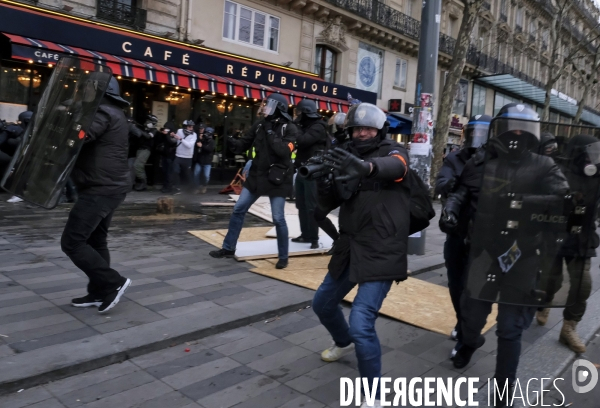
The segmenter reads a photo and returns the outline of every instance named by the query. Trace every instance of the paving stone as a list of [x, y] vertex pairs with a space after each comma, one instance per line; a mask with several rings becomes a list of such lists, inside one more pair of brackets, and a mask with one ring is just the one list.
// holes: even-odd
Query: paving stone
[[[21, 299], [25, 298], [29, 299], [30, 298], [38, 298], [38, 296], [33, 292], [21, 287], [15, 287], [15, 290], [8, 293], [0, 294], [0, 307], [5, 307], [7, 304], [4, 302], [9, 302], [13, 300], [17, 302]], [[8, 303], [9, 305], [12, 303]], [[18, 303], [13, 303], [16, 304]]]
[[411, 342], [406, 344], [398, 349], [409, 354], [418, 355], [443, 342], [446, 338], [446, 337], [436, 333], [426, 332]]
[[50, 398], [50, 399], [45, 400], [32, 405], [28, 405], [28, 408], [65, 408], [65, 407], [58, 399], [54, 398]]
[[[16, 304], [18, 305], [4, 307], [0, 307], [0, 317], [34, 311], [50, 307], [53, 308], [54, 306], [52, 303], [47, 301], [40, 297], [36, 297], [37, 301], [35, 302]], [[27, 297], [23, 299], [28, 299]]]
[[0, 398], [0, 406], [3, 407], [17, 408], [26, 407], [39, 402], [48, 400], [53, 397], [47, 390], [40, 386], [32, 388], [23, 390], [22, 392], [15, 392], [6, 396]]
[[258, 331], [254, 335], [246, 337], [215, 347], [215, 350], [225, 355], [229, 356], [252, 348], [278, 339], [274, 336]]
[[290, 348], [295, 346], [294, 345], [281, 339], [275, 340], [249, 349], [229, 356], [232, 357], [231, 358], [243, 364], [247, 364], [262, 358]]
[[314, 355], [312, 352], [304, 348], [296, 346], [291, 347], [254, 361], [248, 364], [249, 367], [262, 373], [270, 372], [288, 364], [290, 364], [302, 358], [310, 355]]
[[172, 301], [189, 297], [193, 296], [193, 294], [189, 292], [185, 291], [179, 291], [158, 295], [152, 296], [135, 300], [139, 304], [143, 306], [147, 306], [165, 302]]
[[279, 408], [321, 408], [325, 406], [325, 405], [317, 401], [316, 401], [309, 397], [304, 395], [302, 395], [284, 404]]
[[155, 303], [147, 306], [148, 309], [158, 312], [163, 311], [169, 309], [176, 308], [202, 302], [206, 300], [204, 297], [196, 295], [197, 296], [189, 296], [183, 297], [179, 299], [168, 300], [160, 303]]
[[[70, 408], [79, 406], [100, 400], [145, 384], [151, 383], [155, 381], [154, 377], [142, 371], [136, 371], [122, 376], [78, 389], [57, 397], [66, 406]], [[103, 407], [110, 406], [106, 401]]]
[[203, 293], [202, 296], [207, 300], [216, 300], [235, 295], [239, 295], [248, 292], [252, 292], [248, 289], [234, 284], [230, 284], [230, 286], [226, 288], [215, 290], [207, 293]]
[[223, 278], [218, 278], [211, 275], [206, 275], [202, 274], [200, 275], [184, 278], [175, 279], [164, 281], [167, 283], [185, 290], [188, 290], [200, 287], [208, 286], [216, 284], [223, 282]]
[[322, 325], [318, 325], [311, 328], [284, 337], [284, 340], [288, 341], [294, 344], [299, 345], [311, 340], [321, 337], [328, 333], [326, 329]]
[[216, 306], [215, 303], [208, 301], [203, 301], [195, 303], [185, 306], [177, 307], [163, 310], [157, 313], [168, 318], [179, 316], [192, 313], [200, 312], [204, 310], [209, 309]]
[[83, 327], [78, 329], [39, 338], [21, 341], [17, 343], [11, 343], [10, 346], [12, 348], [17, 352], [21, 353], [58, 344], [82, 339], [93, 336], [98, 334], [99, 332], [90, 327]]
[[261, 333], [259, 330], [251, 326], [246, 326], [231, 330], [211, 336], [202, 339], [201, 343], [207, 347], [213, 348], [235, 341], [251, 336]]
[[151, 267], [137, 268], [137, 271], [145, 274], [157, 272], [170, 271], [183, 269], [186, 267], [185, 266], [178, 264], [168, 264], [164, 265], [156, 266]]
[[174, 390], [160, 381], [155, 381], [151, 383], [142, 385], [96, 401], [88, 404], [86, 404], [86, 408], [104, 408], [112, 406], [122, 408], [137, 407], [142, 403], [167, 394]]
[[[30, 287], [31, 290], [40, 295], [52, 294], [58, 292], [63, 292], [67, 290], [74, 290], [79, 289], [80, 291], [84, 291], [83, 287], [86, 286], [84, 282], [81, 278], [77, 280], [74, 280], [70, 283], [64, 283], [64, 282], [59, 285], [55, 285], [48, 287], [42, 287], [37, 289], [33, 287]], [[38, 286], [46, 285], [40, 283]]]
[[320, 325], [320, 322], [315, 321], [311, 319], [303, 319], [303, 320], [292, 322], [286, 325], [281, 325], [272, 329], [266, 332], [280, 338], [284, 338], [294, 333], [297, 333], [310, 328], [315, 327]]
[[241, 366], [240, 364], [233, 360], [227, 357], [225, 357], [198, 366], [192, 367], [168, 376], [162, 378], [161, 380], [172, 387], [189, 396], [194, 400], [199, 399], [191, 396], [182, 391], [188, 387], [193, 389], [196, 384], [205, 380]]
[[70, 272], [58, 274], [53, 274], [49, 276], [39, 277], [29, 277], [25, 279], [16, 279], [16, 281], [22, 285], [29, 287], [34, 288], [36, 284], [52, 282], [57, 282], [74, 279], [79, 279], [82, 277], [76, 273]]
[[170, 287], [170, 285], [166, 283], [162, 282], [157, 282], [153, 283], [149, 283], [144, 285], [134, 286], [133, 286], [128, 289], [127, 290], [127, 294], [130, 295], [134, 293], [136, 293], [150, 290], [166, 288], [166, 287]]
[[173, 391], [155, 398], [136, 404], [136, 408], [181, 408], [194, 406], [197, 407], [200, 407], [191, 400], [178, 392]]
[[238, 408], [254, 408], [258, 407], [263, 408], [278, 408], [290, 401], [301, 396], [298, 392], [284, 385], [278, 384], [278, 386], [260, 394], [252, 398], [249, 398], [233, 407]]
[[[221, 297], [213, 301], [220, 305], [224, 306], [233, 305], [243, 302], [264, 297], [265, 296], [261, 294], [250, 290], [246, 290], [237, 294], [229, 296]], [[256, 313], [257, 314], [261, 313], [258, 310]], [[251, 311], [249, 314], [253, 314]]]
[[288, 364], [283, 365], [273, 370], [266, 372], [267, 375], [281, 382], [286, 382], [298, 377], [315, 369], [330, 363], [323, 362], [318, 354], [311, 353], [311, 354], [307, 356]]
[[352, 369], [337, 363], [328, 363], [328, 364], [312, 370], [293, 379], [285, 382], [286, 385], [302, 393], [306, 393], [328, 382], [333, 378], [338, 378], [347, 376], [354, 371]]
[[214, 375], [204, 380], [200, 381], [179, 389], [179, 392], [198, 402], [202, 405], [204, 405], [200, 400], [208, 396], [236, 385], [260, 375], [259, 373], [245, 366], [240, 366], [230, 370]]
[[137, 366], [127, 361], [121, 363], [115, 364], [78, 375], [49, 383], [43, 386], [55, 396], [59, 396], [67, 394], [71, 392], [111, 380], [120, 378], [124, 376], [140, 370]]
[[[192, 354], [180, 351], [181, 357], [176, 359], [146, 368], [146, 371], [154, 376], [158, 379], [165, 377], [167, 377], [192, 367], [203, 365], [222, 358], [225, 356], [211, 349], [201, 349]], [[184, 345], [177, 348], [182, 351], [184, 347], [188, 347]]]
[[4, 324], [2, 326], [2, 334], [8, 334], [31, 329], [35, 329], [49, 326], [74, 320], [73, 317], [62, 312], [59, 314], [54, 314], [47, 316], [37, 318], [24, 321], [20, 321], [12, 323]]
[[248, 380], [236, 384], [213, 394], [198, 401], [201, 405], [207, 408], [227, 408], [259, 395], [275, 388], [281, 384], [268, 377], [259, 375]]
[[119, 262], [120, 265], [129, 266], [145, 265], [155, 263], [165, 263], [168, 261], [164, 259], [159, 255], [155, 257], [145, 258], [127, 261], [125, 261]]
[[[321, 385], [306, 393], [306, 395], [317, 401], [321, 402], [327, 405], [334, 402], [339, 401], [340, 395], [340, 378], [335, 378], [330, 381], [324, 380]], [[354, 378], [359, 377], [358, 371], [354, 371], [344, 376], [347, 377]]]
[[456, 345], [456, 342], [449, 339], [445, 339], [440, 343], [435, 345], [419, 355], [422, 358], [435, 364], [438, 364], [445, 360], [449, 359], [451, 352]]
[[149, 289], [145, 289], [141, 291], [134, 292], [130, 292], [128, 289], [124, 296], [124, 297], [135, 301], [155, 296], [177, 292], [181, 292], [181, 289], [170, 285], [167, 285], [159, 288]]

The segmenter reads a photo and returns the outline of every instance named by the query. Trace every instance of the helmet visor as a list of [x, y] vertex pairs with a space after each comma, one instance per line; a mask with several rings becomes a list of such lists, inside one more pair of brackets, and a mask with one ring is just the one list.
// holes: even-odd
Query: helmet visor
[[468, 148], [470, 147], [477, 148], [483, 145], [487, 141], [488, 137], [489, 126], [487, 124], [483, 125], [481, 124], [477, 125], [468, 126], [465, 132], [465, 141], [464, 146]]
[[600, 164], [600, 141], [587, 145], [585, 149], [588, 157], [591, 163], [591, 164], [596, 165]]
[[540, 137], [540, 122], [516, 119], [512, 118], [497, 118], [492, 121], [493, 135], [497, 137], [509, 132], [520, 133], [527, 133], [536, 138], [539, 143]]
[[277, 108], [279, 102], [273, 99], [267, 99], [262, 102], [261, 106], [258, 111], [259, 115], [260, 116], [267, 117], [272, 115], [276, 112]]

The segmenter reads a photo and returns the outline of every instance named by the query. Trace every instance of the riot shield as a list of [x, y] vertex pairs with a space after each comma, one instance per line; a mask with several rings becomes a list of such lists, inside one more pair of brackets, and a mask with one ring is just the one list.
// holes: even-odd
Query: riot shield
[[[595, 222], [595, 217], [600, 190], [600, 128], [551, 123], [514, 121], [509, 126], [504, 118], [496, 118], [491, 123], [476, 213], [471, 233], [468, 275], [466, 288], [468, 296], [480, 300], [517, 305], [543, 307], [563, 307], [574, 303], [584, 275], [585, 261], [593, 252], [598, 243]], [[549, 157], [539, 150], [539, 143], [530, 137], [537, 127], [537, 132], [550, 132], [557, 139], [558, 151]]]
[[38, 105], [37, 110], [24, 133], [22, 141], [1, 181], [2, 188], [30, 203], [49, 209], [56, 207], [62, 191], [74, 166], [84, 141], [86, 133], [93, 121], [95, 114], [112, 75], [110, 68], [84, 60], [68, 57], [61, 59], [56, 66]]

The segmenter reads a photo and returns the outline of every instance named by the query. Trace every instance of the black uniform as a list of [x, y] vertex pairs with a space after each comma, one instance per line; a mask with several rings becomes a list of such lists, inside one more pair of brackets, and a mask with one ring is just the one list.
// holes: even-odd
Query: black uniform
[[[305, 178], [297, 177], [295, 183], [295, 189], [296, 205], [298, 212], [300, 222], [301, 236], [295, 239], [295, 241], [304, 242], [311, 242], [316, 248], [318, 239], [319, 226], [315, 217], [315, 212], [317, 205], [317, 189], [315, 181]], [[303, 117], [300, 123], [301, 131], [298, 135], [297, 140], [297, 153], [294, 165], [296, 169], [307, 162], [306, 161], [316, 154], [325, 150], [327, 145], [327, 137], [326, 124], [323, 120], [316, 118]]]

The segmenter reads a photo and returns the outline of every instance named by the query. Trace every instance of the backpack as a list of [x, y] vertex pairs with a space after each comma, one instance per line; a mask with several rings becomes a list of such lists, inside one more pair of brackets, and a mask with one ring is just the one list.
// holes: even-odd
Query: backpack
[[409, 234], [411, 235], [424, 229], [430, 225], [430, 220], [434, 218], [436, 214], [432, 204], [432, 201], [429, 193], [429, 189], [415, 171], [409, 168], [407, 175], [407, 179], [410, 190], [410, 219]]

